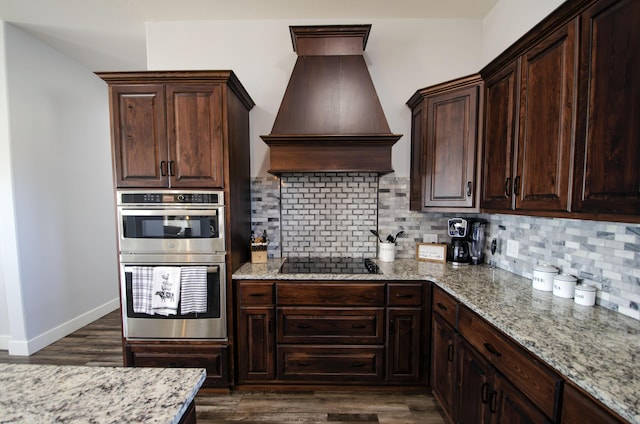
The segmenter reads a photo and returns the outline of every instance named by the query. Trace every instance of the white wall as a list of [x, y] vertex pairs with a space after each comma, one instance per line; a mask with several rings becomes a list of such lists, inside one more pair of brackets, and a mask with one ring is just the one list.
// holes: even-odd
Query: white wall
[[[6, 299], [0, 299], [0, 303], [7, 303], [10, 334], [8, 344], [9, 354], [29, 354], [116, 308], [118, 295], [115, 230], [115, 214], [113, 203], [109, 132], [109, 116], [106, 84], [87, 69], [14, 26], [4, 23], [4, 58], [8, 113], [2, 114], [8, 122], [9, 134], [0, 133], [0, 155], [10, 171], [3, 169], [0, 191], [13, 197], [13, 207], [3, 205], [0, 218], [1, 251]], [[12, 200], [3, 197], [3, 202]]]
[[501, 53], [534, 26], [564, 2], [564, 0], [500, 0], [486, 16], [483, 21], [482, 52], [483, 66], [487, 64]]
[[251, 146], [252, 176], [266, 176], [269, 162], [267, 146], [259, 136], [270, 133], [297, 56], [293, 50], [289, 30], [290, 25], [347, 24], [373, 24], [365, 52], [365, 58], [392, 132], [405, 135], [393, 146], [393, 166], [397, 176], [408, 176], [410, 167], [410, 110], [405, 103], [418, 88], [477, 72], [481, 67], [481, 42], [482, 22], [478, 20], [386, 20], [364, 19], [357, 21], [352, 19], [347, 21], [248, 20], [188, 22], [160, 22], [147, 24], [147, 57], [149, 70], [204, 69], [233, 69], [257, 105], [251, 112]]

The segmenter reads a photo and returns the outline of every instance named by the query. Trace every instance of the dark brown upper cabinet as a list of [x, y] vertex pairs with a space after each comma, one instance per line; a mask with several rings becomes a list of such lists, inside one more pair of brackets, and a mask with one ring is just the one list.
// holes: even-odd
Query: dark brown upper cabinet
[[236, 138], [242, 140], [243, 148], [249, 148], [243, 127], [248, 128], [248, 111], [255, 105], [231, 71], [186, 71], [182, 72], [146, 72], [98, 73], [109, 85], [111, 116], [113, 157], [115, 168], [115, 183], [118, 188], [176, 187], [183, 188], [223, 188], [225, 184], [225, 164], [234, 148], [225, 149], [227, 143], [234, 145], [238, 144]]
[[483, 82], [478, 74], [418, 90], [406, 104], [412, 109], [411, 170], [410, 209], [417, 211], [453, 211], [470, 212], [479, 211], [478, 192], [480, 152], [478, 146], [479, 125], [481, 121], [480, 106], [483, 93]]
[[640, 3], [636, 0], [600, 0], [582, 13], [580, 68], [576, 142], [574, 196], [573, 203], [576, 211], [587, 212], [640, 215]]
[[572, 20], [531, 47], [520, 57], [506, 66], [486, 74], [487, 88], [485, 108], [486, 117], [484, 143], [482, 207], [489, 209], [511, 209], [533, 211], [566, 211], [570, 209], [571, 174], [573, 129], [575, 118], [574, 102], [577, 70], [576, 66], [577, 50], [576, 42], [577, 20]]

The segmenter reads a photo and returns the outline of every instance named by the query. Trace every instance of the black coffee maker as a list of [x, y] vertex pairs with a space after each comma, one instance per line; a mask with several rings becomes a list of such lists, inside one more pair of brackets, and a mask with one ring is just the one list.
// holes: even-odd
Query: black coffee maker
[[452, 239], [451, 244], [451, 248], [449, 254], [449, 259], [453, 266], [469, 265], [470, 261], [470, 248], [468, 240], [469, 223], [466, 219], [460, 218], [452, 218], [448, 220], [448, 231], [449, 235]]

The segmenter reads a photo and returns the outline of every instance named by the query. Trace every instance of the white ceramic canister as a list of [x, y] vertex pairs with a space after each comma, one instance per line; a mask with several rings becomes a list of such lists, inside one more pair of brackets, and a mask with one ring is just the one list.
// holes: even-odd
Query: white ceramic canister
[[541, 264], [533, 267], [532, 288], [543, 291], [553, 291], [553, 277], [558, 274], [559, 270], [555, 267], [545, 264]]
[[395, 244], [387, 241], [379, 242], [379, 260], [385, 262], [393, 262], [395, 258]]
[[553, 295], [563, 298], [573, 298], [575, 293], [575, 289], [577, 282], [577, 278], [571, 275], [567, 274], [558, 274], [553, 277]]
[[575, 294], [574, 299], [575, 303], [580, 305], [587, 306], [591, 306], [595, 305], [596, 295], [596, 288], [592, 286], [581, 284], [575, 285]]

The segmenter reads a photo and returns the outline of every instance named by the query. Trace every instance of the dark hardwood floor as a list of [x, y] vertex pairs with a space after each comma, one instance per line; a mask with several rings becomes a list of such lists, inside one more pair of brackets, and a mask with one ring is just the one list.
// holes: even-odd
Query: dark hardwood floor
[[[228, 394], [201, 392], [196, 397], [197, 422], [201, 424], [253, 423], [257, 424], [318, 423], [333, 423], [442, 424], [446, 422], [440, 409], [431, 395], [426, 393], [418, 394], [337, 391], [265, 392], [254, 392], [234, 391]], [[6, 351], [0, 350], [0, 363], [15, 363], [102, 366], [123, 366], [119, 313], [117, 310], [109, 314], [28, 357], [8, 355]]]

